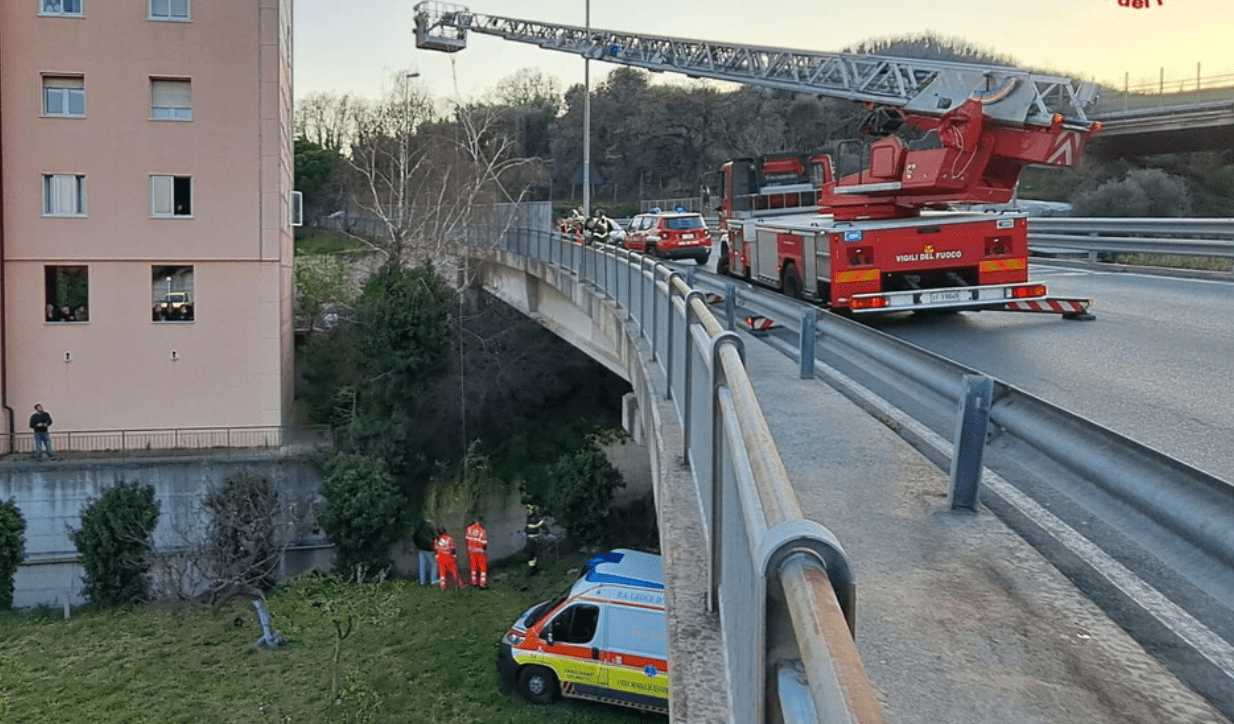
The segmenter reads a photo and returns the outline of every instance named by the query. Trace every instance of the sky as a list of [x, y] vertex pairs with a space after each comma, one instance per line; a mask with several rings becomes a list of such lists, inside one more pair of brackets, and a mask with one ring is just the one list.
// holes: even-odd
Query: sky
[[[1122, 86], [1127, 73], [1131, 83], [1156, 82], [1162, 67], [1167, 78], [1195, 78], [1198, 62], [1202, 76], [1225, 76], [1234, 85], [1234, 0], [807, 0], [801, 3], [742, 0], [478, 0], [466, 7], [476, 13], [583, 27], [589, 1], [591, 27], [621, 32], [827, 52], [837, 51], [862, 41], [930, 32], [961, 39], [1035, 69]], [[583, 60], [576, 55], [472, 33], [464, 50], [451, 54], [415, 48], [413, 25], [414, 3], [410, 0], [371, 3], [354, 0], [294, 0], [294, 80], [297, 99], [313, 92], [335, 92], [377, 99], [409, 71], [436, 99], [460, 101], [475, 99], [521, 69], [535, 68], [558, 79], [562, 89], [583, 81]], [[618, 65], [592, 61], [589, 74], [593, 87]], [[1120, 2], [1147, 4], [1139, 8], [1120, 6]]]

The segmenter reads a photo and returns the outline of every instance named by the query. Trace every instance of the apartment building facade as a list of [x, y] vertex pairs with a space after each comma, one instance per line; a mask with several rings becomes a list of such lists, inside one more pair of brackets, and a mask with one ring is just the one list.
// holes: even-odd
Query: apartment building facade
[[251, 444], [253, 437], [195, 437], [191, 431], [253, 429], [277, 432], [288, 421], [293, 390], [291, 313], [293, 248], [290, 209], [292, 183], [292, 0], [4, 0], [0, 7], [0, 398], [1, 454], [22, 449], [35, 402], [54, 416], [53, 441], [80, 450], [114, 448], [119, 430], [151, 447]]

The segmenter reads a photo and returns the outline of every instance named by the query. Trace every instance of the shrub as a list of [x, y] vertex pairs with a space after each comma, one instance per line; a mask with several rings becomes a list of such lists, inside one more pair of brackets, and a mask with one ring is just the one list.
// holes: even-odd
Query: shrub
[[318, 522], [336, 549], [336, 566], [341, 571], [350, 571], [360, 564], [376, 572], [390, 568], [389, 550], [405, 533], [408, 502], [383, 459], [357, 454], [339, 454], [327, 461], [321, 492], [328, 502]]
[[273, 586], [279, 563], [279, 551], [274, 543], [275, 523], [278, 512], [278, 496], [266, 479], [239, 475], [227, 479], [223, 488], [206, 499], [205, 506], [212, 514], [209, 541], [214, 577], [214, 590], [220, 591], [229, 587], [251, 586], [265, 590]]
[[610, 510], [614, 491], [625, 485], [620, 472], [616, 470], [597, 444], [593, 442], [578, 451], [561, 457], [549, 470], [549, 486], [543, 500], [531, 501], [567, 530], [568, 536], [580, 545], [598, 544], [608, 536], [606, 525]]
[[91, 502], [83, 514], [81, 529], [72, 533], [73, 542], [81, 555], [86, 574], [87, 594], [90, 601], [101, 606], [114, 606], [142, 602], [146, 597], [145, 575], [149, 568], [147, 556], [152, 549], [151, 535], [158, 521], [159, 506], [154, 497], [154, 487], [122, 482], [104, 492], [100, 498]]
[[1126, 173], [1121, 179], [1107, 181], [1095, 189], [1077, 194], [1073, 199], [1074, 215], [1082, 217], [1180, 217], [1189, 213], [1192, 205], [1191, 196], [1184, 181], [1159, 169], [1134, 169]]
[[14, 576], [24, 556], [24, 534], [26, 523], [14, 500], [0, 503], [0, 610], [11, 609], [14, 593]]

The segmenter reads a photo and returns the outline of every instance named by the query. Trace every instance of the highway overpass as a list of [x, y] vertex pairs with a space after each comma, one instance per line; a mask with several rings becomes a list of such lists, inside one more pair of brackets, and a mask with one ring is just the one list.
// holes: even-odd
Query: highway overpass
[[[1180, 666], [1167, 668], [1130, 637], [1052, 565], [1086, 550], [1082, 535], [989, 475], [983, 478], [988, 502], [1022, 529], [1045, 529], [1053, 539], [1079, 539], [1043, 556], [984, 506], [974, 513], [954, 512], [948, 504], [950, 479], [943, 471], [921, 449], [951, 445], [851, 388], [841, 394], [777, 350], [768, 338], [707, 324], [698, 308], [709, 295], [673, 291], [681, 276], [643, 260], [630, 267], [616, 254], [600, 254], [538, 234], [515, 235], [506, 250], [477, 251], [483, 286], [632, 382], [637, 397], [627, 424], [649, 447], [669, 585], [673, 721], [776, 721], [777, 700], [799, 697], [772, 664], [802, 656], [807, 647], [834, 644], [837, 632], [802, 631], [799, 620], [780, 607], [789, 595], [772, 570], [738, 566], [733, 559], [762, 560], [748, 544], [725, 548], [733, 540], [757, 541], [780, 526], [751, 531], [732, 513], [736, 505], [745, 516], [766, 495], [791, 497], [804, 525], [816, 525], [803, 540], [827, 539], [842, 557], [820, 555], [839, 604], [855, 629], [858, 650], [885, 719], [900, 722], [1077, 721], [1226, 721], [1213, 704], [1229, 713], [1230, 669], [1200, 661], [1189, 673], [1208, 682], [1204, 698], [1179, 680]], [[748, 449], [775, 452], [759, 464], [783, 469], [792, 491], [768, 494], [754, 480], [713, 482], [732, 473], [718, 460], [715, 428], [702, 424], [719, 376], [719, 354], [708, 364], [685, 351], [692, 341], [738, 347], [767, 427], [765, 440], [753, 429], [740, 433], [754, 438]], [[1234, 665], [1227, 633], [1202, 640], [1210, 659]], [[1074, 568], [1119, 578], [1121, 565], [1097, 554]], [[829, 700], [813, 691], [816, 711]], [[716, 586], [717, 566], [728, 585]], [[748, 577], [734, 587], [732, 576]]]

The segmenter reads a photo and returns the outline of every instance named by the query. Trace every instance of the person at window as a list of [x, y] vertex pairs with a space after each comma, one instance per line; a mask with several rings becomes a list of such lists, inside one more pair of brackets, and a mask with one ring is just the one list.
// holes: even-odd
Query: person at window
[[49, 302], [45, 307], [45, 322], [55, 322], [60, 320], [55, 305]]
[[487, 590], [487, 532], [483, 527], [481, 518], [476, 516], [471, 525], [466, 528], [465, 535], [469, 557], [469, 566], [471, 585], [477, 586], [482, 590]]
[[72, 309], [69, 305], [63, 305], [60, 309], [59, 315], [60, 317], [60, 321], [75, 321]]
[[80, 305], [74, 312], [75, 321], [83, 322], [88, 321], [88, 311], [86, 305]]
[[53, 423], [51, 416], [45, 411], [40, 402], [34, 405], [35, 412], [29, 420], [29, 427], [33, 430], [34, 438], [34, 456], [35, 461], [41, 461], [44, 449], [48, 457], [51, 461], [58, 459], [54, 453], [49, 432], [49, 428]]
[[435, 548], [440, 576], [439, 581], [439, 586], [442, 591], [447, 589], [449, 576], [453, 575], [458, 591], [463, 587], [457, 566], [456, 553], [456, 547], [453, 539], [444, 527], [439, 527], [438, 536], [435, 542]]

